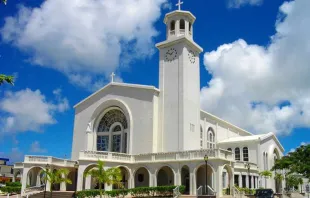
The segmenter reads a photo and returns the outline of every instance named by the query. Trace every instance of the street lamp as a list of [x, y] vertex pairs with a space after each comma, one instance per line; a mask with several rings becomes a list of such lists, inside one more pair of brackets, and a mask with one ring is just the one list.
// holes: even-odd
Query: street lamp
[[206, 181], [206, 192], [208, 196], [208, 187], [207, 189], [208, 185], [207, 182], [208, 184], [207, 178], [208, 180], [207, 176], [208, 172], [208, 157], [207, 153], [204, 157], [205, 164], [206, 168], [206, 177], [205, 175], [206, 179], [205, 177]]
[[[248, 176], [249, 188], [250, 186], [250, 182], [251, 184], [250, 177], [250, 164], [248, 162], [244, 164], [248, 171]], [[251, 185], [251, 187], [252, 187], [252, 186]]]
[[44, 198], [46, 197], [46, 190], [47, 178], [48, 174], [47, 176], [48, 169], [50, 168], [50, 165], [48, 164], [46, 164], [46, 170], [45, 177], [45, 181], [44, 194]]
[[76, 168], [75, 181], [75, 194], [74, 194], [76, 198], [77, 187], [77, 183], [78, 173], [79, 164], [77, 160], [74, 165], [75, 170]]

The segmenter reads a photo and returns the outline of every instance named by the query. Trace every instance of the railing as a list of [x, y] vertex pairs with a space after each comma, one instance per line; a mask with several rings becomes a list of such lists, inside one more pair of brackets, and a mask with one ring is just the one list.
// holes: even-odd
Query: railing
[[14, 169], [22, 169], [24, 167], [23, 164], [24, 163], [18, 162], [14, 164]]
[[208, 192], [206, 193], [209, 195], [216, 195], [216, 191], [211, 187], [208, 185], [207, 186], [208, 191], [207, 189]]
[[100, 151], [81, 151], [79, 154], [79, 159], [88, 160], [100, 160], [120, 162], [134, 163], [151, 162], [163, 162], [179, 160], [179, 161], [196, 160], [202, 160], [206, 154], [211, 158], [220, 158], [229, 161], [233, 160], [233, 155], [231, 152], [221, 149], [208, 149], [206, 150], [198, 150], [178, 152], [157, 153], [153, 153], [137, 155], [132, 155], [121, 153], [108, 152]]
[[248, 162], [240, 161], [236, 161], [235, 164], [235, 168], [239, 168], [246, 169], [248, 168], [244, 165], [248, 163], [250, 165], [250, 169], [253, 170], [258, 170], [257, 165], [256, 163]]
[[[68, 159], [63, 159], [47, 156], [25, 156], [24, 164], [25, 163], [32, 163], [45, 165], [48, 164], [52, 164], [60, 166], [69, 167], [74, 167], [75, 161], [67, 160]], [[16, 166], [18, 166], [17, 164]]]
[[200, 187], [196, 190], [196, 194], [197, 196], [202, 195], [203, 187], [202, 186], [198, 186]]
[[178, 198], [181, 194], [179, 190], [180, 187], [178, 186], [174, 189], [173, 190], [173, 196], [174, 198]]

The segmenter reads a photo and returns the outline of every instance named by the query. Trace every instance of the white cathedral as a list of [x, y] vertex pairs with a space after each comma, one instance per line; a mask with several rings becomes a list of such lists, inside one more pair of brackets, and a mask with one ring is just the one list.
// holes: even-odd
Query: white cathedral
[[[89, 176], [84, 178], [84, 172], [95, 167], [98, 160], [104, 161], [106, 168], [113, 167], [120, 167], [123, 177], [122, 182], [126, 188], [169, 185], [185, 185], [187, 195], [212, 195], [218, 197], [224, 196], [223, 189], [229, 189], [228, 194], [236, 194], [234, 186], [247, 187], [253, 189], [261, 187], [267, 187], [279, 192], [283, 185], [278, 183], [272, 178], [263, 178], [259, 176], [259, 172], [272, 169], [275, 159], [283, 157], [284, 149], [274, 133], [268, 133], [261, 135], [255, 135], [200, 109], [200, 65], [199, 54], [204, 50], [193, 40], [195, 16], [191, 12], [178, 10], [166, 14], [164, 21], [167, 27], [165, 41], [155, 44], [159, 51], [159, 89], [153, 86], [121, 83], [114, 82], [112, 77], [112, 82], [74, 106], [75, 110], [74, 128], [71, 160], [63, 159], [47, 156], [25, 156], [24, 162], [15, 164], [15, 174], [22, 174], [22, 193], [26, 194], [27, 190], [41, 185], [40, 170], [48, 167], [53, 169], [66, 168], [70, 170], [69, 178], [74, 182], [70, 184], [62, 184], [55, 186], [55, 190], [66, 191], [93, 189], [98, 187], [96, 181]], [[106, 191], [114, 188], [110, 185], [104, 185]]]

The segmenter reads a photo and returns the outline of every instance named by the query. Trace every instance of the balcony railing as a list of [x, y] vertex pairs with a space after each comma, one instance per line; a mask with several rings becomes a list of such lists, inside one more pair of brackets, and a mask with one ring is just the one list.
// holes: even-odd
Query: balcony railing
[[218, 158], [229, 161], [233, 160], [233, 154], [229, 151], [224, 150], [220, 149], [210, 149], [206, 150], [198, 150], [179, 152], [156, 153], [143, 154], [139, 155], [132, 155], [120, 153], [107, 152], [101, 151], [81, 151], [79, 154], [79, 160], [91, 160], [89, 161], [97, 160], [102, 160], [116, 162], [136, 163], [149, 162], [161, 162], [174, 161], [179, 160], [177, 161], [198, 160], [202, 160], [207, 153], [210, 159], [214, 158]]
[[18, 162], [14, 164], [14, 169], [22, 169], [24, 167], [22, 162]]
[[51, 164], [60, 166], [69, 167], [74, 167], [75, 161], [67, 160], [68, 159], [63, 159], [47, 156], [30, 156], [26, 155], [25, 158], [24, 163], [29, 163], [42, 164], [46, 165], [47, 164]]
[[246, 169], [248, 168], [244, 165], [248, 163], [249, 163], [250, 167], [250, 170], [258, 170], [257, 164], [252, 162], [238, 161], [236, 161], [235, 164], [235, 168]]

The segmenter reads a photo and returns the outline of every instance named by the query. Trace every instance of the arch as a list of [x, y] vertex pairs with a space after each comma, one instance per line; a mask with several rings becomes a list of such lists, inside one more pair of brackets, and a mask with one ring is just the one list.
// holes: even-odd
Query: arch
[[195, 187], [199, 188], [201, 185], [203, 190], [202, 191], [204, 195], [208, 195], [209, 194], [208, 189], [206, 185], [207, 185], [214, 189], [214, 178], [215, 178], [214, 174], [215, 172], [213, 167], [209, 164], [207, 164], [207, 172], [206, 169], [206, 165], [203, 161], [203, 163], [200, 163], [198, 167], [195, 168], [194, 172], [196, 176], [196, 182], [197, 186]]
[[103, 111], [103, 112], [98, 118], [96, 131], [97, 135], [96, 145], [98, 151], [105, 151], [118, 152], [127, 153], [128, 149], [128, 132], [129, 134], [128, 125], [128, 121], [126, 116], [124, 112], [121, 108], [115, 106], [111, 106]]
[[75, 191], [76, 187], [76, 183], [77, 179], [76, 181], [77, 172], [76, 171], [78, 170], [71, 170], [68, 175], [67, 178], [71, 180], [72, 183], [71, 184], [67, 183], [66, 184], [66, 191]]
[[188, 166], [186, 165], [184, 165], [181, 169], [181, 185], [185, 186], [185, 190], [184, 194], [189, 194], [190, 188], [190, 170]]
[[234, 176], [233, 175], [232, 167], [230, 165], [226, 164], [222, 167], [221, 174], [222, 172], [222, 189], [226, 189], [226, 190], [222, 192], [226, 194], [224, 195], [232, 195], [232, 188], [234, 184], [233, 179]]
[[248, 147], [243, 147], [243, 161], [249, 161], [249, 156]]
[[119, 189], [123, 188], [127, 189], [129, 188], [130, 176], [131, 178], [130, 173], [130, 169], [129, 171], [128, 167], [123, 166], [119, 166], [117, 167], [121, 170], [122, 180], [121, 179], [122, 186], [119, 186], [115, 185], [114, 184], [113, 189]]
[[45, 170], [41, 167], [39, 167], [35, 166], [30, 168], [27, 174], [27, 186], [31, 187], [40, 186], [44, 184], [45, 182], [43, 178], [43, 175], [42, 170]]
[[240, 161], [240, 148], [238, 147], [236, 148], [235, 149], [235, 159], [236, 161]]
[[150, 173], [148, 169], [144, 167], [139, 167], [141, 168], [136, 169], [134, 173], [134, 186], [137, 187], [149, 187], [150, 185]]
[[208, 144], [207, 148], [214, 149], [215, 147], [215, 133], [212, 127], [209, 127], [207, 131], [207, 139], [208, 143], [207, 146]]
[[[95, 180], [97, 179], [92, 178], [92, 176], [88, 175], [90, 176], [84, 177], [83, 178], [83, 188], [84, 190], [95, 189], [99, 189], [99, 183]], [[89, 164], [84, 170], [83, 174], [84, 176], [86, 172], [92, 169], [98, 168], [97, 167], [98, 165], [93, 163], [91, 164]], [[103, 183], [102, 185], [102, 189], [106, 189], [103, 187], [105, 187]]]
[[181, 30], [185, 30], [185, 21], [186, 20], [182, 19], [180, 21], [180, 28]]
[[158, 170], [156, 175], [157, 177], [157, 186], [170, 186], [174, 184], [174, 174], [175, 176], [173, 169], [170, 167], [168, 166], [164, 166]]
[[170, 24], [170, 31], [175, 31], [175, 21], [173, 19]]

